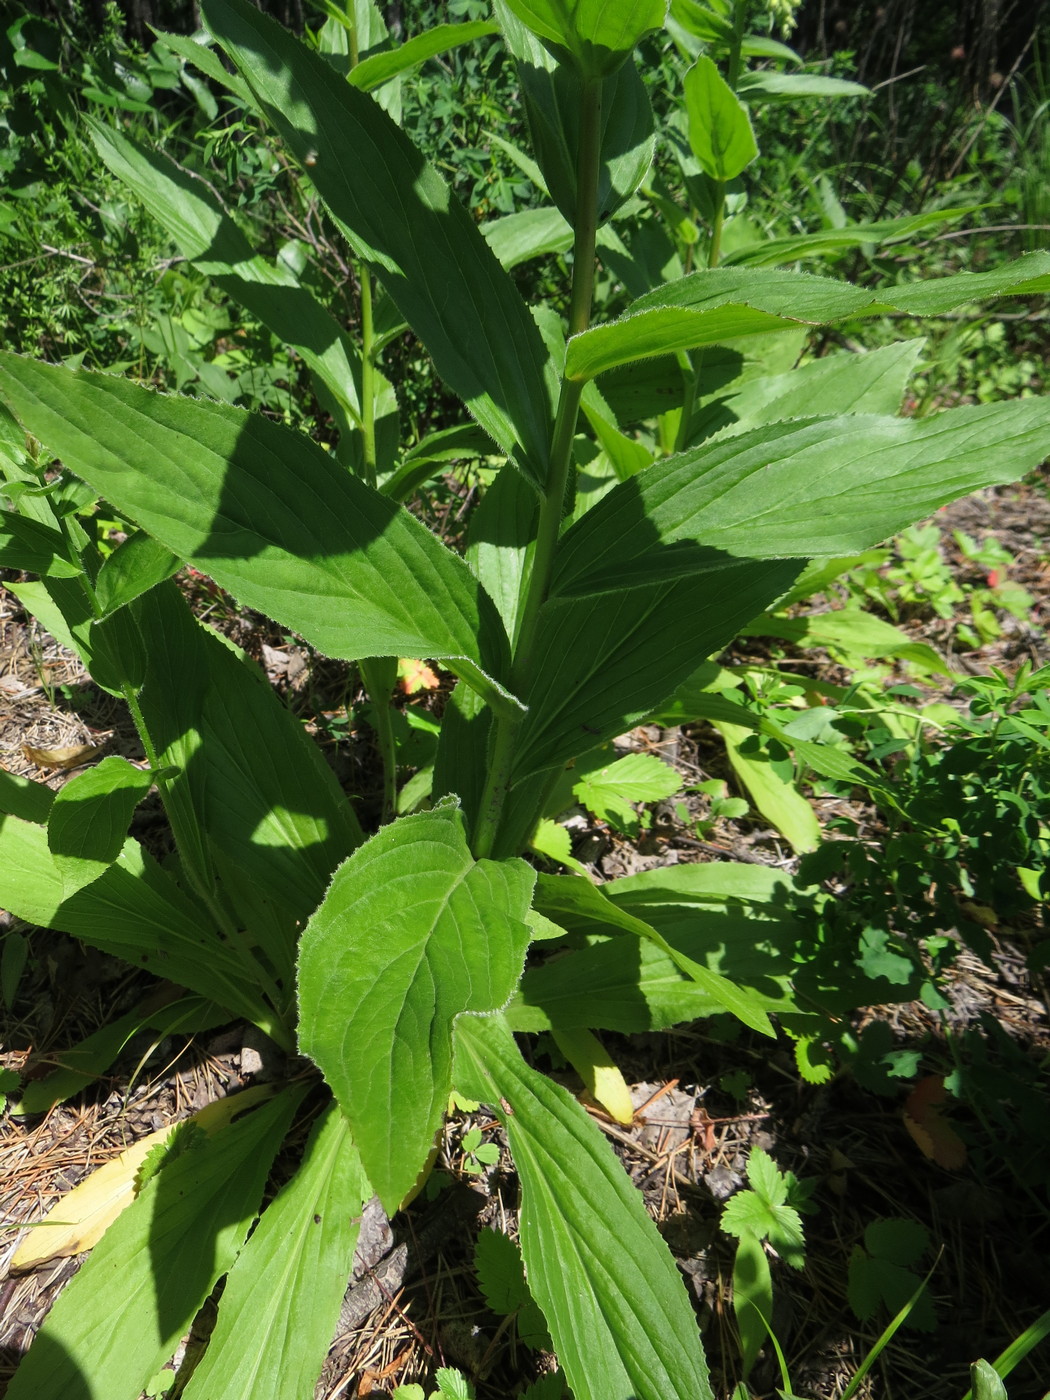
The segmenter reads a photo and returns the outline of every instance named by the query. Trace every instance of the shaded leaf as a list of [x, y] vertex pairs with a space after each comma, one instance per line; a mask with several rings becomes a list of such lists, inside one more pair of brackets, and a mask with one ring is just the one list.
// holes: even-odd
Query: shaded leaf
[[133, 1400], [171, 1354], [218, 1279], [230, 1268], [253, 1222], [273, 1158], [306, 1088], [290, 1089], [210, 1139], [201, 1150], [185, 1154], [151, 1180], [140, 1195], [109, 1228], [71, 1284], [60, 1295], [9, 1386], [9, 1400], [66, 1400], [85, 1391], [108, 1400]]
[[480, 613], [492, 611], [467, 567], [407, 512], [362, 483], [307, 437], [269, 419], [217, 403], [162, 395], [111, 376], [69, 371], [4, 354], [0, 359], [0, 385], [27, 426], [110, 501], [179, 557], [192, 562], [242, 601], [300, 632], [324, 653], [353, 659], [376, 655], [457, 656], [480, 662], [478, 633], [486, 631]]
[[337, 1328], [340, 1307], [352, 1269], [362, 1207], [371, 1192], [345, 1120], [335, 1105], [329, 1105], [313, 1128], [300, 1168], [268, 1208], [231, 1270], [223, 1294], [216, 1327], [184, 1393], [188, 1400], [211, 1400], [221, 1394], [223, 1400], [300, 1400], [312, 1391]]
[[[516, 288], [489, 249], [468, 212], [390, 118], [367, 96], [342, 79], [330, 66], [244, 0], [211, 0], [202, 7], [203, 17], [257, 97], [265, 113], [300, 162], [311, 156], [310, 179], [359, 255], [366, 261], [432, 356], [437, 371], [483, 426], [540, 489], [546, 480], [552, 412], [544, 370], [546, 357], [534, 324]], [[414, 654], [419, 648], [389, 647], [386, 653]]]

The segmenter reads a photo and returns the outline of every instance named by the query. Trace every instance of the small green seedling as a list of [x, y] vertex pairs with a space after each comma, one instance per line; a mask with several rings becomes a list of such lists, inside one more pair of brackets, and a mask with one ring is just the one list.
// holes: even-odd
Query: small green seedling
[[804, 1265], [805, 1245], [800, 1211], [811, 1210], [810, 1197], [816, 1183], [799, 1181], [792, 1172], [780, 1172], [768, 1154], [760, 1147], [753, 1148], [747, 1166], [749, 1189], [734, 1194], [724, 1209], [721, 1223], [723, 1230], [739, 1239], [733, 1273], [733, 1300], [739, 1328], [743, 1375], [746, 1379], [770, 1330], [773, 1301], [772, 1278], [765, 1243], [792, 1267], [800, 1270]]
[[462, 1170], [472, 1175], [481, 1175], [486, 1167], [497, 1165], [500, 1155], [500, 1150], [497, 1144], [483, 1141], [481, 1129], [473, 1128], [462, 1135], [460, 1145], [463, 1156], [461, 1164]]

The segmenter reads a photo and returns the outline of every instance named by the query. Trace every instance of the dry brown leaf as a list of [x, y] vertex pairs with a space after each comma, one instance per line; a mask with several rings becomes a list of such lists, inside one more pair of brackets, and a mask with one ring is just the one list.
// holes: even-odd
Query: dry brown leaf
[[22, 751], [27, 759], [39, 767], [63, 770], [69, 770], [84, 765], [101, 752], [101, 746], [86, 744], [53, 748], [39, 748], [29, 744], [23, 744]]
[[919, 1081], [907, 1099], [904, 1109], [904, 1125], [924, 1155], [946, 1169], [959, 1171], [966, 1163], [966, 1145], [945, 1118], [940, 1108], [947, 1096], [943, 1075], [932, 1075]]

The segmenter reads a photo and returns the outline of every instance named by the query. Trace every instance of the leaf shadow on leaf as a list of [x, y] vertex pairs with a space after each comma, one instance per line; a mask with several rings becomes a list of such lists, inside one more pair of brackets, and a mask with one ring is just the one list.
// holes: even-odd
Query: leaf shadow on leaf
[[[43, 1364], [42, 1371], [55, 1381], [57, 1393], [61, 1392], [65, 1400], [94, 1400], [95, 1392], [88, 1379], [63, 1345], [54, 1339], [45, 1331], [41, 1331], [32, 1340], [33, 1352], [39, 1355]], [[25, 1353], [12, 1348], [2, 1348], [0, 1352], [0, 1365], [7, 1366], [18, 1363]]]

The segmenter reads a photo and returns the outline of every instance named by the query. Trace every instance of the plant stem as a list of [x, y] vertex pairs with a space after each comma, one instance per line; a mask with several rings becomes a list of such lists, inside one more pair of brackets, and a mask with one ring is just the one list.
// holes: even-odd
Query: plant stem
[[364, 474], [367, 484], [374, 487], [376, 483], [377, 461], [375, 422], [375, 372], [373, 360], [373, 301], [371, 273], [363, 263], [359, 265], [361, 336], [361, 427], [363, 442]]
[[[541, 608], [548, 597], [572, 460], [572, 445], [584, 384], [563, 376], [551, 445], [547, 483], [541, 505], [534, 555], [527, 579], [514, 650], [511, 681], [516, 696], [526, 692], [532, 671]], [[581, 86], [580, 131], [577, 159], [576, 206], [569, 330], [570, 337], [588, 329], [594, 292], [598, 186], [601, 152], [601, 79], [589, 79]], [[511, 781], [515, 747], [524, 712], [497, 714], [487, 780], [480, 807], [474, 837], [474, 852], [479, 858], [491, 853]]]

